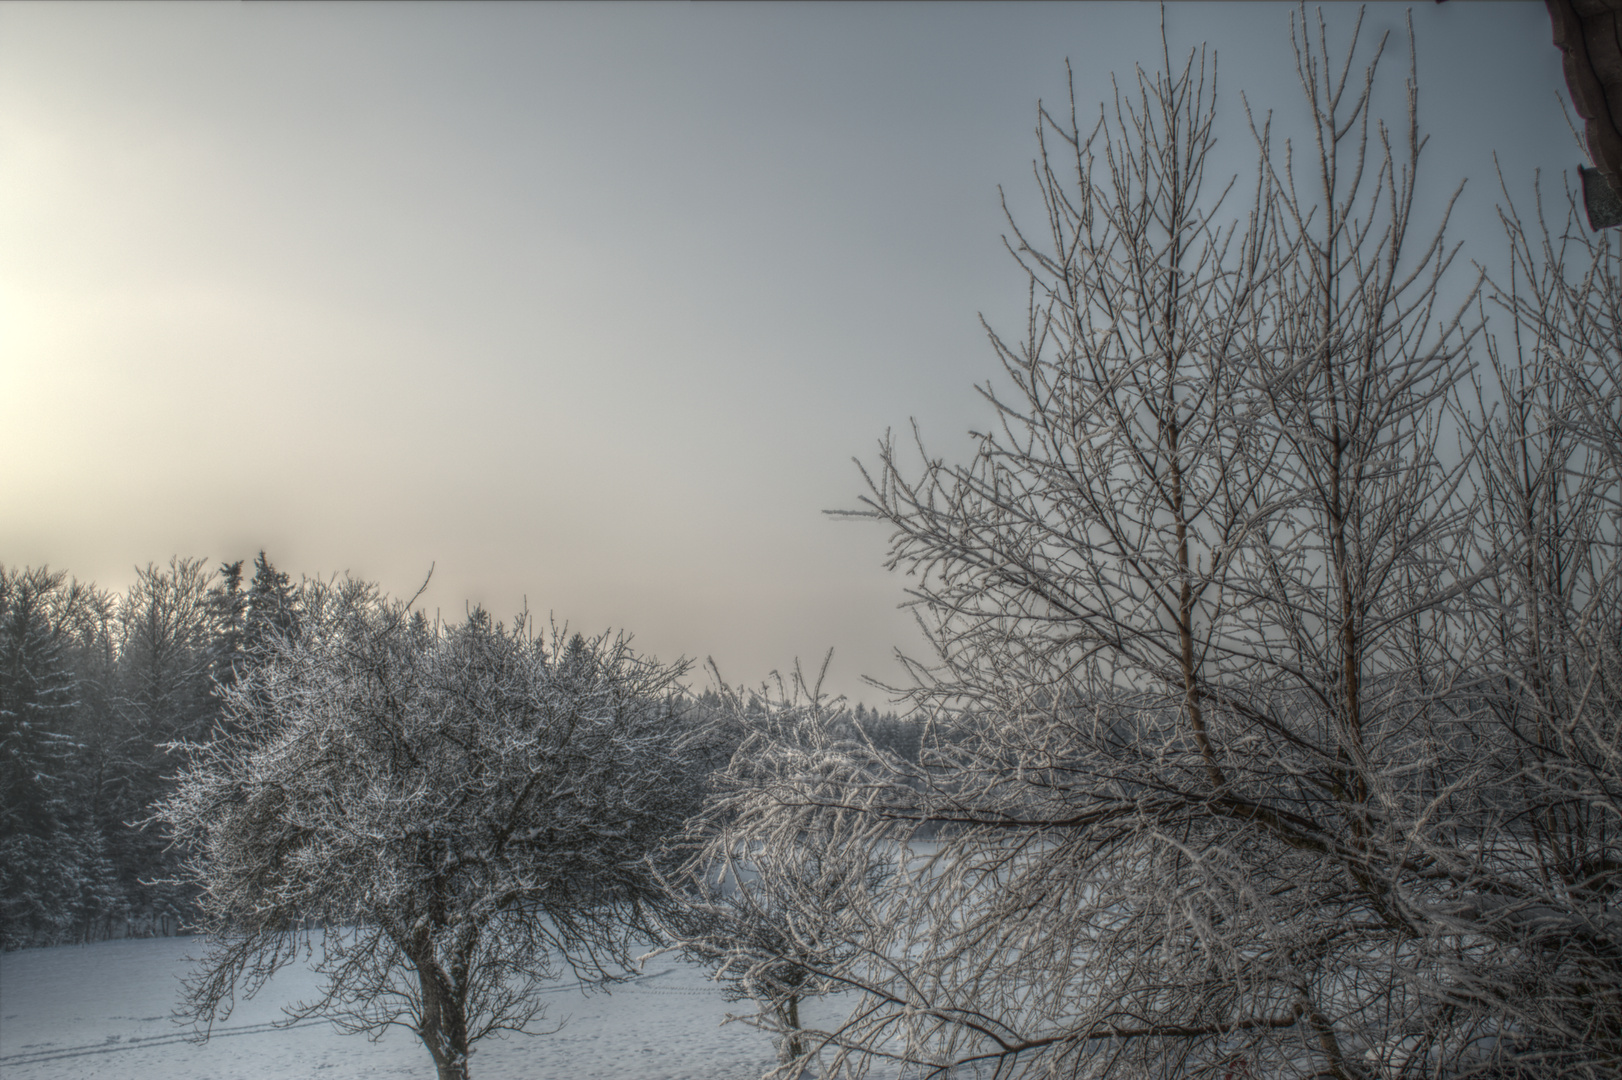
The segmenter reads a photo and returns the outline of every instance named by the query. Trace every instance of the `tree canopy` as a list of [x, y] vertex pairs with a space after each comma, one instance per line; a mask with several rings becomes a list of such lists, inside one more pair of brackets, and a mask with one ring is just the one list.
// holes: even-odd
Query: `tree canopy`
[[465, 1077], [474, 1043], [493, 1032], [526, 1030], [543, 1012], [534, 991], [566, 972], [600, 982], [625, 967], [632, 939], [668, 901], [650, 857], [696, 806], [695, 787], [683, 783], [686, 728], [674, 698], [682, 668], [638, 657], [624, 637], [536, 634], [523, 616], [508, 628], [476, 609], [461, 626], [431, 626], [361, 582], [308, 583], [300, 595], [298, 632], [273, 633], [252, 666], [224, 691], [225, 733], [184, 747], [187, 765], [158, 816], [190, 855], [189, 876], [203, 887], [201, 927], [211, 935], [210, 951], [188, 987], [190, 1009], [205, 1026], [228, 1013], [239, 989], [251, 994], [277, 969], [314, 947], [325, 991], [296, 1015], [328, 1015], [347, 1030], [374, 1032], [397, 1023], [419, 1034], [443, 1078]]

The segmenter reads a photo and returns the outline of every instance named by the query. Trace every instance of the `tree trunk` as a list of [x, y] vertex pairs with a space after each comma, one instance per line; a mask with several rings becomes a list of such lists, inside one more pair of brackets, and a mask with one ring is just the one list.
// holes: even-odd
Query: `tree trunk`
[[438, 1080], [469, 1080], [467, 1030], [463, 1002], [452, 990], [443, 973], [432, 959], [423, 959], [415, 962], [422, 992], [422, 1015], [418, 1033], [432, 1056], [436, 1066]]
[[801, 1031], [798, 1007], [800, 998], [798, 994], [790, 994], [783, 1014], [788, 1030], [784, 1038], [785, 1063], [799, 1060], [804, 1054], [804, 1042]]

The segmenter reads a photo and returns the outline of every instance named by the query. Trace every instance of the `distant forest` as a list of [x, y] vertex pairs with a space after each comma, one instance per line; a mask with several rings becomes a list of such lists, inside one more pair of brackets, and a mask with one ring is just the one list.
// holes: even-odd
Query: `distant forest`
[[[249, 568], [242, 559], [212, 568], [202, 559], [176, 557], [165, 567], [148, 565], [123, 595], [75, 580], [63, 570], [0, 567], [0, 949], [185, 932], [195, 911], [193, 887], [180, 882], [180, 853], [159, 825], [146, 823], [154, 803], [168, 793], [181, 762], [172, 751], [176, 743], [209, 741], [223, 723], [220, 692], [247, 673], [273, 635], [298, 634], [301, 587], [260, 553]], [[916, 762], [920, 732], [905, 720], [858, 705], [840, 712], [855, 733]], [[708, 723], [724, 711], [711, 688], [679, 703], [695, 723]]]

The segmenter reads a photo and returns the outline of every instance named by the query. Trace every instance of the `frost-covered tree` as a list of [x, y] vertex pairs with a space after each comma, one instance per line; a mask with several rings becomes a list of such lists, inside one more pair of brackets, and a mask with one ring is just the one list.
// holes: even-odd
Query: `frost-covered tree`
[[741, 848], [724, 829], [712, 839], [703, 871], [695, 870], [678, 896], [681, 905], [663, 923], [663, 932], [684, 955], [709, 967], [728, 1000], [753, 1002], [759, 1009], [740, 1018], [773, 1034], [781, 1065], [807, 1069], [819, 1046], [807, 1032], [801, 1009], [807, 1002], [846, 988], [833, 974], [860, 945], [850, 934], [851, 919], [847, 904], [869, 905], [884, 868], [869, 865], [873, 849], [860, 843], [846, 847], [837, 823], [821, 820], [790, 844]]
[[1570, 192], [1547, 208], [1538, 196], [1535, 220], [1524, 222], [1506, 196], [1503, 214], [1512, 258], [1491, 289], [1495, 316], [1480, 393], [1482, 419], [1472, 435], [1485, 450], [1479, 481], [1478, 543], [1499, 571], [1479, 598], [1481, 630], [1492, 645], [1494, 686], [1484, 698], [1493, 722], [1475, 742], [1492, 765], [1480, 778], [1479, 839], [1463, 847], [1469, 859], [1454, 872], [1473, 878], [1471, 895], [1459, 897], [1446, 933], [1436, 935], [1447, 967], [1437, 995], [1461, 1010], [1501, 1014], [1546, 1061], [1545, 1071], [1622, 1068], [1622, 870], [1617, 850], [1622, 813], [1622, 588], [1622, 254], [1614, 234], [1587, 235]]
[[249, 609], [249, 593], [242, 586], [242, 560], [221, 564], [216, 573], [216, 582], [209, 591], [208, 602], [214, 625], [210, 662], [211, 681], [219, 688], [227, 687], [236, 681], [238, 669], [243, 665], [247, 618]]
[[1201, 55], [1140, 78], [1095, 120], [1044, 111], [1037, 168], [1041, 228], [1010, 227], [1033, 302], [1023, 335], [991, 338], [1002, 372], [984, 391], [998, 418], [966, 463], [909, 462], [887, 441], [869, 475], [866, 513], [891, 528], [890, 568], [902, 570], [935, 649], [906, 689], [927, 726], [920, 764], [827, 754], [832, 728], [800, 728], [732, 764], [731, 836], [744, 850], [783, 851], [818, 818], [866, 820], [860, 841], [896, 860], [882, 891], [827, 932], [856, 945], [828, 975], [855, 990], [847, 1019], [810, 1034], [853, 1073], [895, 1057], [930, 1075], [1208, 1077], [1614, 1076], [1622, 1066], [1622, 922], [1616, 873], [1619, 574], [1615, 571], [1622, 439], [1615, 256], [1608, 239], [1571, 258], [1517, 235], [1520, 280], [1500, 289], [1500, 387], [1482, 394], [1491, 416], [1467, 410], [1470, 365], [1485, 351], [1472, 277], [1454, 281], [1443, 215], [1418, 229], [1422, 149], [1412, 51], [1402, 108], [1388, 124], [1376, 117], [1378, 55], [1332, 61], [1325, 27], [1297, 16], [1293, 42], [1310, 125], [1307, 139], [1277, 144], [1264, 116], [1252, 114], [1259, 160], [1253, 186], [1207, 183], [1214, 128], [1214, 72]]
[[780, 679], [747, 696], [716, 679], [720, 691], [709, 702], [718, 714], [729, 715], [745, 732], [704, 811], [689, 822], [683, 845], [690, 854], [682, 868], [664, 880], [677, 903], [661, 921], [662, 935], [672, 948], [709, 967], [729, 1000], [754, 1002], [758, 1011], [737, 1018], [773, 1033], [781, 1064], [789, 1075], [806, 1075], [820, 1046], [806, 1034], [801, 1009], [806, 1002], [844, 989], [836, 974], [861, 947], [850, 931], [860, 917], [876, 918], [869, 908], [886, 872], [885, 853], [866, 841], [872, 825], [857, 814], [815, 814], [779, 818], [780, 835], [764, 840], [756, 833], [744, 839], [731, 830], [740, 792], [748, 800], [748, 785], [738, 779], [760, 755], [769, 759], [774, 747], [803, 735], [822, 739], [823, 771], [848, 779], [851, 760], [879, 751], [839, 700], [830, 700], [796, 668], [791, 689]]
[[216, 646], [217, 609], [210, 592], [215, 581], [204, 559], [176, 556], [166, 566], [146, 565], [121, 600], [117, 612], [118, 648], [116, 698], [103, 741], [105, 786], [100, 800], [106, 838], [140, 931], [173, 933], [192, 915], [192, 890], [174, 880], [178, 865], [158, 832], [133, 826], [150, 814], [152, 805], [170, 791], [169, 777], [177, 765], [164, 748], [172, 742], [203, 737], [213, 726], [220, 712], [214, 693], [212, 662]]
[[251, 656], [273, 636], [296, 632], [299, 620], [299, 601], [288, 574], [275, 568], [262, 549], [255, 558], [253, 575], [243, 602], [242, 649]]
[[73, 601], [65, 606], [69, 633], [68, 661], [76, 680], [71, 759], [64, 798], [71, 804], [70, 827], [80, 867], [71, 896], [63, 899], [63, 907], [72, 913], [72, 925], [65, 936], [81, 942], [103, 939], [129, 927], [131, 900], [128, 883], [136, 874], [121, 873], [115, 857], [118, 847], [113, 838], [129, 829], [129, 818], [118, 814], [118, 795], [124, 785], [123, 755], [119, 753], [122, 727], [118, 719], [121, 693], [117, 624], [118, 597], [95, 586], [75, 583], [67, 587]]
[[210, 655], [215, 634], [215, 606], [210, 596], [214, 578], [201, 559], [176, 557], [165, 568], [149, 564], [137, 572], [137, 578], [119, 606], [121, 669], [124, 684], [123, 701], [133, 726], [159, 743], [198, 734], [207, 724], [211, 706]]
[[474, 1044], [491, 1033], [525, 1030], [542, 1012], [536, 989], [568, 971], [586, 980], [608, 979], [629, 959], [630, 941], [667, 902], [649, 857], [694, 807], [685, 787], [667, 781], [684, 770], [684, 725], [673, 701], [682, 668], [636, 656], [623, 637], [537, 636], [523, 617], [507, 628], [478, 611], [453, 629], [430, 627], [365, 584], [308, 582], [299, 596], [299, 632], [268, 637], [257, 660], [224, 695], [227, 721], [218, 739], [188, 744], [179, 786], [157, 814], [189, 856], [190, 877], [202, 887], [202, 924], [211, 946], [188, 984], [187, 1009], [205, 1028], [228, 1013], [238, 991], [253, 993], [278, 969], [313, 948], [324, 992], [293, 1015], [328, 1015], [343, 1030], [376, 1034], [389, 1024], [411, 1028], [429, 1049], [442, 1080], [466, 1077]]
[[45, 940], [72, 920], [71, 906], [78, 897], [78, 859], [69, 825], [73, 808], [68, 785], [73, 746], [71, 737], [76, 685], [66, 657], [69, 642], [62, 574], [43, 570], [8, 570], [0, 566], [0, 947], [10, 948]]

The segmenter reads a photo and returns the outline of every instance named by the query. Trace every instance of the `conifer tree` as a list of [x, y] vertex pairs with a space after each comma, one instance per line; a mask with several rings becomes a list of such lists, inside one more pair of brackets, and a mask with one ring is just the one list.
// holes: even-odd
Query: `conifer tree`
[[132, 827], [149, 816], [149, 808], [170, 790], [166, 777], [177, 767], [165, 748], [176, 741], [206, 737], [219, 714], [210, 679], [214, 621], [210, 599], [213, 577], [200, 559], [174, 558], [165, 569], [150, 565], [143, 569], [119, 607], [119, 691], [108, 765], [115, 782], [108, 792], [109, 844], [141, 931], [173, 932], [191, 916], [192, 890], [165, 883], [176, 877], [174, 858], [161, 831]]
[[243, 629], [243, 650], [251, 655], [262, 651], [273, 634], [296, 633], [298, 625], [298, 604], [288, 574], [277, 570], [261, 549], [255, 560], [253, 577], [248, 590]]
[[0, 946], [15, 947], [47, 936], [67, 919], [61, 900], [75, 891], [76, 861], [63, 824], [69, 808], [62, 785], [72, 746], [68, 734], [74, 701], [74, 681], [66, 662], [63, 629], [52, 608], [63, 576], [43, 569], [6, 572], [0, 567]]
[[237, 681], [244, 645], [249, 596], [242, 586], [242, 559], [229, 563], [222, 563], [217, 573], [219, 580], [209, 594], [209, 605], [214, 624], [214, 643], [212, 648], [211, 675], [217, 690], [231, 686]]

